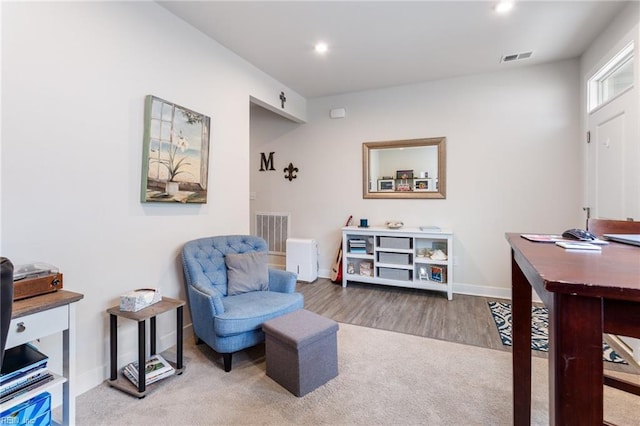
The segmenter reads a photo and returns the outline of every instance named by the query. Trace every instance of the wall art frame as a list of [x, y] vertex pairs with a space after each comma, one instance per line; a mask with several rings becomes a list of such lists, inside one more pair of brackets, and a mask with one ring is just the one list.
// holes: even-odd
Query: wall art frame
[[209, 161], [210, 127], [211, 117], [149, 94], [145, 99], [145, 108], [142, 165], [141, 202], [206, 203]]

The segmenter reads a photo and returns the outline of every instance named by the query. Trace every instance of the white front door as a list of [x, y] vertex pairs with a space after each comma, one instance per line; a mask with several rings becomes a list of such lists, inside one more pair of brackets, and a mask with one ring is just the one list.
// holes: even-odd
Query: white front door
[[587, 119], [590, 142], [587, 146], [587, 195], [592, 217], [623, 220], [629, 218], [640, 218], [637, 209], [638, 201], [640, 197], [638, 184], [640, 164], [638, 153], [637, 127], [638, 117], [637, 101], [638, 97], [636, 88], [632, 88], [590, 114]]
[[[629, 82], [631, 86], [621, 91], [615, 96], [588, 114], [586, 119], [589, 142], [586, 151], [586, 185], [587, 205], [590, 209], [590, 216], [596, 218], [623, 220], [627, 219], [640, 220], [640, 142], [638, 121], [639, 115], [638, 105], [640, 97], [638, 87], [637, 58], [634, 58], [632, 73]], [[632, 357], [640, 363], [640, 340], [621, 336], [621, 340], [630, 350]], [[593, 105], [592, 93], [597, 88], [591, 83], [589, 90], [588, 102]]]

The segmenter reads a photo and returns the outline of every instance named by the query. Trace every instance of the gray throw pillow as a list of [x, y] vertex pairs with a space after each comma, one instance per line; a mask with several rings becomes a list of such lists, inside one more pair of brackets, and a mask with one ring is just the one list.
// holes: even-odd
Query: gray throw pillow
[[267, 291], [269, 278], [268, 273], [267, 252], [250, 252], [240, 254], [230, 253], [225, 256], [225, 261], [227, 269], [228, 290], [227, 293], [229, 296], [253, 291]]

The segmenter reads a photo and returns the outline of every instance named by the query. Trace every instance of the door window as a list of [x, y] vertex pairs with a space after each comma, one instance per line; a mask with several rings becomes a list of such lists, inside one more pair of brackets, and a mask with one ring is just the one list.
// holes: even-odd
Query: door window
[[589, 113], [602, 105], [607, 103], [633, 86], [633, 53], [634, 45], [631, 43], [626, 46], [617, 54], [590, 79], [588, 83], [588, 87]]

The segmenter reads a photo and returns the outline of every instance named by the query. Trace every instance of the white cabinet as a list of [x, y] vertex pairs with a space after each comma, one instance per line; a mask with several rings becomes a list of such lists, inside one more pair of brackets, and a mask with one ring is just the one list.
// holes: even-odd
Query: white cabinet
[[404, 228], [395, 230], [382, 227], [363, 228], [351, 226], [342, 228], [343, 259], [342, 284], [345, 288], [348, 281], [387, 285], [446, 292], [449, 300], [453, 297], [452, 287], [453, 277], [453, 235], [451, 231], [422, 231], [418, 228]]
[[13, 302], [12, 317], [8, 334], [6, 348], [10, 348], [54, 334], [61, 333], [63, 365], [62, 377], [53, 373], [54, 380], [0, 404], [0, 412], [7, 410], [45, 391], [50, 391], [62, 385], [62, 425], [75, 425], [75, 372], [76, 356], [75, 352], [76, 340], [75, 320], [76, 314], [75, 302], [82, 299], [84, 295], [64, 290], [58, 291]]

